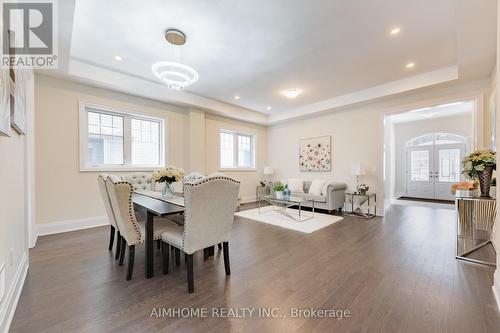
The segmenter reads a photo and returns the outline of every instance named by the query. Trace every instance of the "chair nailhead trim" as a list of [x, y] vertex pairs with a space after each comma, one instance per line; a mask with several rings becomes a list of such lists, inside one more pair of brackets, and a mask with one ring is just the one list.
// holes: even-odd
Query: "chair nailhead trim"
[[[212, 176], [214, 177], [210, 177], [202, 178], [197, 180], [191, 181], [184, 183], [183, 188], [183, 192], [185, 193], [184, 187], [189, 186], [193, 187], [201, 185], [214, 180], [225, 180], [230, 181], [237, 184], [240, 184], [240, 182], [234, 179], [228, 177], [222, 176]], [[184, 221], [185, 221], [183, 229], [182, 245], [182, 249], [184, 246], [186, 235], [186, 225], [190, 219], [190, 217], [188, 214], [188, 210], [185, 210], [185, 216]]]

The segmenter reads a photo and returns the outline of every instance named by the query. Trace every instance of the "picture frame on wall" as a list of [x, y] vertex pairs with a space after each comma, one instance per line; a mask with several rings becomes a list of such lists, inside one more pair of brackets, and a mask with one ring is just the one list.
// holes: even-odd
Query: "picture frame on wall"
[[331, 157], [332, 149], [331, 136], [320, 136], [322, 137], [304, 138], [299, 140], [299, 171], [331, 171], [332, 158]]
[[27, 128], [26, 94], [27, 70], [16, 70], [15, 73], [16, 80], [14, 84], [13, 90], [13, 94], [11, 94], [11, 101], [14, 105], [13, 108], [11, 104], [11, 125], [18, 133], [23, 135], [26, 134]]
[[496, 116], [497, 118], [496, 109], [496, 100], [497, 92], [496, 85], [493, 90], [489, 99], [489, 109], [490, 137], [490, 149], [495, 152], [496, 152]]
[[[16, 79], [15, 71], [14, 68], [10, 67], [9, 68], [9, 74], [12, 81], [13, 82], [15, 83]], [[14, 31], [8, 30], [7, 33], [9, 40], [10, 41], [14, 39], [15, 39], [15, 35]], [[14, 56], [15, 54], [14, 50], [11, 48], [9, 48], [9, 54], [10, 56]]]
[[11, 82], [8, 69], [0, 69], [0, 135], [6, 136], [10, 136], [11, 120], [11, 104], [10, 106], [11, 98]]

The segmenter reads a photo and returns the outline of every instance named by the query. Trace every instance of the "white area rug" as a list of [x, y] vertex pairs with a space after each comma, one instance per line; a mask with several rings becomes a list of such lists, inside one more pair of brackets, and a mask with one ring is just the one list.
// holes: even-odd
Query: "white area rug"
[[[305, 233], [311, 233], [321, 229], [344, 219], [342, 217], [326, 214], [314, 213], [314, 218], [301, 222], [299, 222], [283, 215], [276, 211], [273, 211], [273, 206], [267, 206], [262, 208], [260, 214], [258, 208], [235, 213], [235, 215], [241, 217], [249, 219], [253, 221], [274, 225], [279, 227], [293, 230]], [[287, 209], [287, 212], [291, 215], [298, 217], [298, 210], [294, 209]], [[313, 212], [307, 211], [302, 211], [303, 216], [311, 216]]]

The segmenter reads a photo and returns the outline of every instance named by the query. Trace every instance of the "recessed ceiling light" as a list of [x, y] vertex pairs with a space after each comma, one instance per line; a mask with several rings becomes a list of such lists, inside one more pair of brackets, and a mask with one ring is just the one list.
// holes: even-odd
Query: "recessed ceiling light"
[[266, 108], [267, 110], [271, 110], [272, 109], [271, 106], [267, 106]]
[[297, 88], [292, 88], [290, 89], [289, 89], [282, 91], [282, 94], [286, 97], [292, 99], [292, 98], [296, 98], [302, 91], [301, 89]]
[[390, 34], [392, 35], [396, 35], [400, 33], [401, 29], [398, 27], [394, 27], [396, 28], [391, 29]]
[[123, 60], [121, 56], [116, 55], [114, 58], [116, 61], [122, 61]]
[[240, 96], [239, 95], [235, 95], [234, 98], [235, 100], [239, 100], [240, 98]]
[[459, 105], [463, 103], [464, 102], [455, 102], [451, 103], [444, 104], [437, 106], [437, 108], [442, 108], [452, 106]]
[[409, 69], [414, 67], [415, 65], [415, 63], [413, 62], [409, 62], [411, 63], [406, 64], [406, 68], [408, 68]]
[[152, 70], [153, 74], [166, 84], [170, 88], [174, 90], [182, 90], [186, 87], [196, 82], [199, 78], [198, 73], [192, 68], [186, 65], [178, 63], [172, 62], [159, 62], [152, 65]]

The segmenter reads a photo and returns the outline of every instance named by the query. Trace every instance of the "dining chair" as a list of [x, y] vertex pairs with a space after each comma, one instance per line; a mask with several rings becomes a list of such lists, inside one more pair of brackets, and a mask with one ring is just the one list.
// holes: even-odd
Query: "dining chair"
[[[123, 264], [126, 248], [128, 245], [128, 263], [126, 279], [131, 280], [133, 271], [135, 255], [135, 245], [143, 243], [145, 238], [144, 223], [137, 221], [133, 203], [133, 199], [134, 187], [130, 181], [123, 180], [119, 177], [109, 175], [106, 180], [106, 187], [108, 191], [112, 209], [121, 235], [121, 245], [119, 266]], [[160, 240], [163, 232], [167, 230], [170, 225], [176, 225], [171, 221], [164, 218], [155, 218], [153, 235], [155, 240]]]
[[113, 210], [111, 204], [107, 188], [106, 187], [106, 180], [109, 176], [106, 174], [98, 174], [98, 184], [108, 220], [110, 224], [110, 233], [109, 246], [108, 248], [110, 252], [112, 249], [115, 237], [115, 232], [117, 235], [116, 250], [115, 259], [119, 259], [121, 248], [121, 237], [119, 229], [117, 225]]
[[167, 230], [162, 233], [162, 259], [163, 273], [168, 275], [169, 255], [170, 245], [185, 253], [187, 258], [188, 293], [194, 293], [193, 253], [223, 243], [224, 261], [226, 275], [230, 275], [229, 248], [230, 233], [232, 228], [240, 184], [238, 181], [224, 176], [212, 176], [184, 183], [185, 211], [184, 226], [173, 224], [167, 225]]

